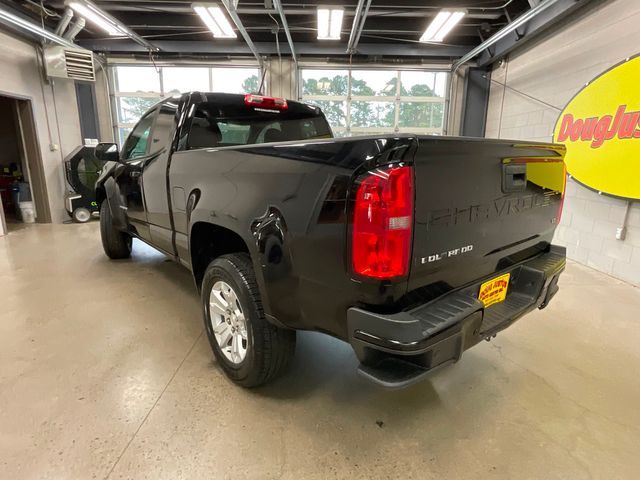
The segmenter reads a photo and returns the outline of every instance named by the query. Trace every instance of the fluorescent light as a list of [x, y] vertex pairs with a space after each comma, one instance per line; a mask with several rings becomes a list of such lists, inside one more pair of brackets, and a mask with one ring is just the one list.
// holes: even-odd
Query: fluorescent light
[[199, 15], [205, 24], [211, 31], [216, 38], [236, 38], [237, 36], [230, 23], [227, 19], [222, 10], [217, 4], [195, 3], [192, 6], [193, 10]]
[[127, 36], [128, 34], [125, 30], [121, 28], [114, 22], [102, 15], [102, 12], [89, 3], [71, 2], [67, 5], [79, 14], [79, 15], [105, 31], [111, 36]]
[[442, 42], [447, 34], [458, 24], [461, 19], [465, 16], [466, 12], [454, 10], [441, 10], [436, 16], [426, 30], [420, 39], [420, 42]]
[[317, 11], [317, 39], [325, 39], [329, 38], [330, 13], [330, 9], [320, 9], [320, 7]]
[[340, 39], [340, 36], [344, 11], [343, 9], [332, 9], [331, 12], [330, 24], [329, 33], [330, 38]]
[[344, 13], [344, 9], [336, 7], [330, 7], [325, 6], [317, 8], [317, 18], [318, 22], [317, 31], [317, 38], [323, 40], [339, 40], [341, 32]]

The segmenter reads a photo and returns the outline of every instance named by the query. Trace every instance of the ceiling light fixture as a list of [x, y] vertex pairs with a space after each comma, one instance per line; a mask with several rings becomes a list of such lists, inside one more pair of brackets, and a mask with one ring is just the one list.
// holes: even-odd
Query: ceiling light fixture
[[441, 10], [429, 25], [420, 39], [420, 42], [442, 42], [446, 36], [460, 21], [464, 17], [466, 13], [465, 11], [455, 10]]
[[317, 39], [322, 40], [339, 40], [341, 32], [344, 13], [344, 9], [332, 6], [320, 6], [317, 10]]
[[193, 10], [199, 15], [205, 24], [211, 31], [215, 38], [236, 38], [237, 36], [230, 23], [227, 19], [223, 11], [219, 5], [212, 3], [194, 3], [192, 6]]
[[108, 33], [111, 36], [127, 36], [127, 32], [115, 22], [104, 16], [100, 10], [92, 4], [87, 2], [81, 2], [73, 1], [68, 3], [68, 6], [76, 12], [82, 17]]
[[67, 0], [66, 5], [75, 11], [78, 15], [106, 32], [109, 36], [118, 37], [127, 37], [151, 51], [158, 51], [159, 49], [128, 28], [116, 19], [89, 0]]

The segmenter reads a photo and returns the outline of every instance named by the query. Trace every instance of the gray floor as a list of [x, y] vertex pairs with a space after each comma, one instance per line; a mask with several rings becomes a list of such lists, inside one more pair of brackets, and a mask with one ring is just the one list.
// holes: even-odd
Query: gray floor
[[355, 376], [356, 361], [347, 345], [317, 334], [300, 334], [294, 369], [285, 377], [262, 390], [246, 391], [229, 384], [216, 366], [203, 333], [198, 300], [188, 272], [148, 248], [136, 243], [132, 261], [110, 262], [103, 256], [96, 222], [88, 225], [35, 225], [0, 238], [0, 473], [2, 479], [34, 479], [147, 478], [151, 479], [244, 478], [395, 478], [632, 479], [640, 469], [640, 345], [640, 290], [577, 264], [570, 263], [555, 301], [547, 310], [533, 313], [489, 343], [483, 342], [465, 354], [462, 361], [410, 389], [386, 392]]

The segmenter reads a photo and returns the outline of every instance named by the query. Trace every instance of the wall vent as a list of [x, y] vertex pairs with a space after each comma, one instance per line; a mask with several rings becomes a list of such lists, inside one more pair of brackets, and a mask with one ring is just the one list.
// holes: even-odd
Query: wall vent
[[91, 82], [95, 81], [95, 74], [92, 51], [83, 49], [72, 49], [60, 46], [50, 46], [45, 48], [44, 55], [46, 75], [50, 77], [67, 78], [82, 81], [87, 81]]

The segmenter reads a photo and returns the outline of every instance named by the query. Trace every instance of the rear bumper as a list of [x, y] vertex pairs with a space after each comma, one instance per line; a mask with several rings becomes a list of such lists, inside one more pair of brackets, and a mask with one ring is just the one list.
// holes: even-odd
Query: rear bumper
[[488, 279], [483, 279], [465, 288], [448, 293], [433, 301], [410, 310], [388, 315], [375, 313], [355, 307], [348, 310], [347, 317], [349, 340], [361, 363], [358, 373], [385, 387], [401, 388], [419, 381], [435, 369], [456, 362], [466, 349], [506, 328], [526, 313], [536, 308], [544, 308], [558, 291], [557, 281], [566, 264], [566, 252], [563, 247], [553, 246], [549, 252], [493, 275], [510, 272], [511, 276], [508, 293], [505, 300], [486, 309], [478, 299], [479, 286]]

